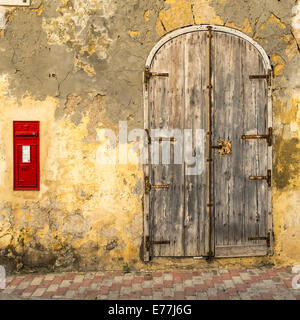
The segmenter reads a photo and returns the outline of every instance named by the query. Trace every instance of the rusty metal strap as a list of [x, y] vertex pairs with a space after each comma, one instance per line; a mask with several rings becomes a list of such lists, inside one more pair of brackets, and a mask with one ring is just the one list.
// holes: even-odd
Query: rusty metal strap
[[242, 134], [241, 139], [245, 140], [256, 139], [266, 139], [269, 147], [270, 146], [272, 145], [272, 138], [273, 132], [272, 128], [269, 128], [268, 130], [268, 134], [254, 135], [243, 135]]
[[266, 180], [268, 184], [269, 187], [271, 187], [271, 170], [268, 170], [267, 172], [267, 176], [249, 176], [249, 180], [253, 181], [254, 180]]

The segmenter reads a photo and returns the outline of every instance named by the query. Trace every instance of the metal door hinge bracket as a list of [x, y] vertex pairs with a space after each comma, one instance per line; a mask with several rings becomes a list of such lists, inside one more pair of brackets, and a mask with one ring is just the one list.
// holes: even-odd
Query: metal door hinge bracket
[[167, 240], [155, 241], [151, 241], [149, 236], [146, 236], [146, 245], [145, 243], [147, 251], [151, 251], [150, 250], [151, 245], [157, 244], [155, 245], [162, 244], [170, 244], [171, 242]]
[[266, 140], [268, 144], [268, 146], [272, 146], [272, 143], [273, 129], [271, 128], [268, 129], [268, 134], [262, 135], [244, 135], [240, 138], [244, 140], [253, 139], [266, 139]]
[[249, 180], [266, 180], [268, 184], [269, 187], [271, 187], [271, 182], [272, 178], [271, 180], [272, 177], [271, 170], [268, 170], [267, 172], [267, 176], [251, 176], [250, 175]]
[[169, 77], [169, 73], [165, 73], [151, 72], [149, 67], [147, 67], [149, 66], [145, 67], [144, 72], [144, 83], [146, 87], [146, 91], [147, 90], [148, 82], [151, 78], [152, 77]]
[[251, 80], [256, 79], [266, 79], [267, 82], [269, 86], [271, 85], [272, 71], [273, 70], [269, 70], [268, 73], [269, 74], [261, 75], [249, 75], [249, 79]]
[[[177, 141], [175, 137], [157, 137], [153, 138], [153, 140], [161, 142], [164, 141], [176, 142]], [[148, 143], [149, 144], [153, 143], [152, 142], [152, 139], [150, 135], [149, 129], [145, 129], [146, 135], [147, 135]]]
[[249, 237], [248, 240], [250, 241], [261, 240], [265, 240], [267, 244], [267, 247], [270, 247], [271, 243], [271, 233], [269, 232], [266, 237]]
[[145, 179], [145, 193], [148, 194], [151, 190], [152, 189], [169, 189], [170, 184], [156, 185], [152, 185], [149, 180], [149, 177], [146, 176]]

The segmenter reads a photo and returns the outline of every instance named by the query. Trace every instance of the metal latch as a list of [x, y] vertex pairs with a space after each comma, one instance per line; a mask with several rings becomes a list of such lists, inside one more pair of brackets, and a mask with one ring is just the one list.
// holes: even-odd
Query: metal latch
[[270, 232], [269, 232], [266, 237], [249, 237], [248, 240], [250, 241], [261, 240], [265, 240], [267, 242], [267, 246], [270, 247], [271, 241], [271, 236]]
[[[176, 142], [176, 138], [174, 137], [157, 137], [153, 138], [153, 140], [161, 142], [164, 141]], [[145, 129], [146, 135], [147, 135], [148, 143], [149, 144], [151, 144], [152, 140], [151, 136], [150, 135], [149, 129]]]
[[150, 249], [151, 245], [156, 244], [170, 244], [171, 242], [166, 240], [156, 241], [150, 241], [150, 237], [148, 236], [146, 236], [146, 241], [145, 245], [148, 252]]
[[145, 193], [148, 194], [151, 190], [152, 189], [169, 189], [170, 184], [160, 185], [152, 185], [149, 180], [149, 178], [147, 175], [145, 178]]
[[249, 180], [266, 180], [268, 184], [269, 187], [271, 187], [271, 170], [268, 170], [267, 172], [267, 176], [251, 176], [250, 175]]
[[267, 82], [270, 87], [271, 84], [272, 70], [270, 70], [269, 69], [268, 74], [262, 75], [249, 75], [249, 79], [251, 80], [256, 79], [266, 79]]
[[146, 91], [147, 89], [148, 81], [149, 81], [151, 77], [169, 77], [169, 73], [162, 73], [154, 72], [150, 72], [150, 68], [147, 66], [146, 68], [145, 66], [144, 73], [144, 83], [146, 87]]
[[268, 130], [268, 134], [262, 135], [244, 135], [240, 138], [244, 140], [251, 139], [266, 139], [268, 144], [268, 146], [272, 146], [272, 130], [273, 132], [272, 128], [269, 128]]
[[212, 149], [218, 149], [219, 154], [224, 155], [232, 154], [231, 153], [232, 146], [231, 141], [218, 141], [218, 145], [216, 146], [212, 146]]

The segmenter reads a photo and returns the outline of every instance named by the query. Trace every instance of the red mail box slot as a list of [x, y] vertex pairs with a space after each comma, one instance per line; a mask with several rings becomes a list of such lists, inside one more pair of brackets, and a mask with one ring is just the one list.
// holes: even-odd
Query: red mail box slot
[[40, 185], [39, 162], [39, 121], [14, 121], [13, 125], [14, 141], [14, 190], [39, 190]]

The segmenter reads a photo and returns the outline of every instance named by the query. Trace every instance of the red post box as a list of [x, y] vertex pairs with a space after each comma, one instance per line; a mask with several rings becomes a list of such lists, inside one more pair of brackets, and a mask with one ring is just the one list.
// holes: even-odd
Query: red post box
[[40, 186], [39, 159], [39, 121], [14, 121], [13, 124], [14, 146], [14, 190], [39, 190]]

